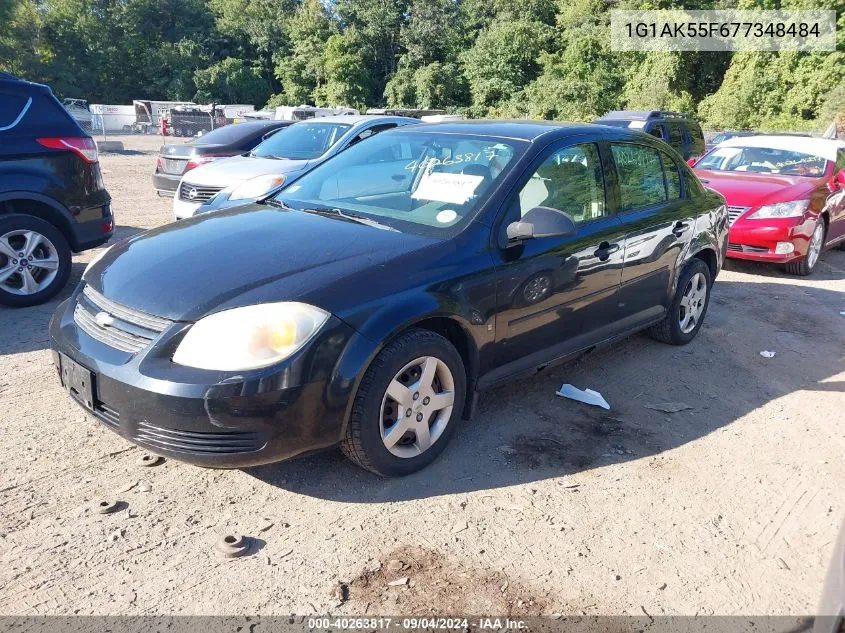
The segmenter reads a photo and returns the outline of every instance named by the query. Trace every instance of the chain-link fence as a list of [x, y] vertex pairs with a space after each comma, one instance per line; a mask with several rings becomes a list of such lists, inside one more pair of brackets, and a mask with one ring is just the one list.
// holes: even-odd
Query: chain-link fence
[[222, 107], [202, 106], [172, 106], [168, 104], [162, 105], [156, 102], [136, 101], [132, 106], [94, 104], [87, 108], [76, 107], [67, 109], [71, 115], [84, 130], [98, 140], [103, 140], [126, 135], [153, 135], [183, 138], [190, 138], [202, 135], [229, 123]]

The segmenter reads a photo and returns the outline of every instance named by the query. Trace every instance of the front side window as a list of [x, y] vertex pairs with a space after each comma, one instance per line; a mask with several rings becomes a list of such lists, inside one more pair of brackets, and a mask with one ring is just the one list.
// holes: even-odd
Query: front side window
[[308, 160], [320, 157], [328, 151], [352, 126], [348, 124], [332, 123], [326, 123], [307, 121], [289, 126], [280, 134], [275, 134], [258, 145], [250, 154], [255, 157], [299, 160]]
[[618, 176], [620, 196], [620, 210], [626, 211], [659, 203], [666, 200], [666, 190], [662, 163], [659, 151], [647, 146], [632, 144], [612, 144], [611, 148]]
[[387, 134], [378, 134], [363, 143], [353, 145], [323, 165], [307, 174], [280, 192], [277, 197], [293, 208], [310, 209], [334, 209], [371, 218], [400, 230], [445, 236], [450, 228], [462, 225], [473, 216], [492, 187], [512, 166], [516, 157], [525, 151], [528, 143], [498, 138], [452, 134], [395, 131]]
[[542, 163], [529, 179], [520, 192], [519, 197], [519, 208], [521, 217], [533, 208], [542, 206], [557, 209], [568, 213], [576, 223], [583, 223], [606, 215], [605, 192], [601, 164], [598, 150], [595, 144], [590, 143], [566, 148], [556, 152]]
[[825, 158], [805, 152], [761, 147], [721, 146], [715, 149], [696, 163], [696, 169], [781, 174], [795, 176], [820, 177], [825, 174], [828, 162]]

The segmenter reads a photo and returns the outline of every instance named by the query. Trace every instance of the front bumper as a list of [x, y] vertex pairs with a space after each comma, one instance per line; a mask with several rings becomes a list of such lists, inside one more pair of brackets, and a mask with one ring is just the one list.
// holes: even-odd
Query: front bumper
[[178, 197], [174, 197], [173, 206], [174, 218], [177, 220], [193, 217], [202, 204], [199, 203], [194, 203], [181, 200]]
[[[766, 220], [749, 220], [741, 217], [730, 227], [727, 256], [731, 258], [776, 263], [787, 263], [805, 257], [815, 224], [815, 220], [799, 218], [789, 218]], [[794, 249], [791, 253], [783, 254], [775, 252], [778, 242], [792, 243]]]
[[270, 463], [336, 444], [341, 440], [354, 377], [342, 371], [344, 353], [364, 341], [352, 328], [333, 316], [316, 337], [300, 352], [277, 366], [242, 373], [206, 371], [175, 365], [169, 359], [190, 325], [174, 321], [150, 346], [134, 354], [121, 351], [90, 336], [74, 321], [74, 311], [83, 283], [70, 298], [59, 306], [49, 327], [53, 359], [64, 385], [71, 383], [60, 375], [72, 365], [67, 358], [91, 373], [91, 400], [69, 392], [73, 400], [122, 437], [156, 453], [201, 466], [231, 468]]

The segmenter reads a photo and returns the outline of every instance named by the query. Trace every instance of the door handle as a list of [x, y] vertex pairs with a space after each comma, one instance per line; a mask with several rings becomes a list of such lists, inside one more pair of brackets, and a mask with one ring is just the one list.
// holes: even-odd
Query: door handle
[[602, 261], [606, 261], [612, 253], [616, 252], [620, 250], [620, 246], [617, 244], [611, 244], [605, 241], [599, 244], [598, 249], [594, 252], [594, 256]]
[[689, 224], [684, 222], [678, 221], [674, 226], [672, 230], [673, 234], [677, 237], [679, 237], [689, 228]]

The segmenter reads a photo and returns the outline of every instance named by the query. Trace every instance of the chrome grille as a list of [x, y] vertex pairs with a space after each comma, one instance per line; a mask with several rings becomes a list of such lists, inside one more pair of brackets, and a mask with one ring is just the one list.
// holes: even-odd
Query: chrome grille
[[206, 202], [216, 195], [224, 187], [203, 186], [195, 185], [185, 182], [181, 182], [179, 190], [179, 199], [184, 201], [196, 203], [202, 203]]
[[746, 206], [727, 206], [729, 222], [731, 226], [740, 216], [752, 207]]
[[146, 314], [113, 302], [94, 290], [89, 286], [85, 286], [77, 301], [74, 311], [74, 321], [84, 332], [94, 339], [124, 352], [137, 353], [147, 346], [165, 329], [172, 324], [170, 320]]

